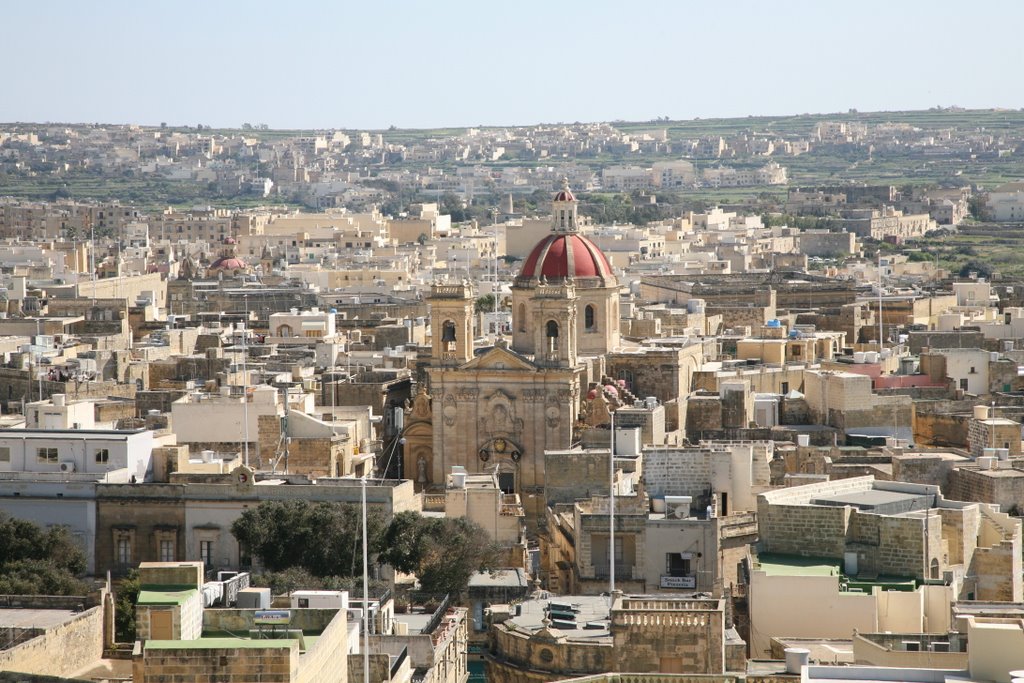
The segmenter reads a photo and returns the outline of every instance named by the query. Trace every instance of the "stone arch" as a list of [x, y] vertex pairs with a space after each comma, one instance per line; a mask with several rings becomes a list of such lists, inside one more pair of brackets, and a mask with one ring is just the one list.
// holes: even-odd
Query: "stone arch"
[[441, 338], [442, 344], [442, 349], [448, 351], [452, 351], [456, 350], [457, 340], [457, 332], [455, 322], [449, 319], [442, 324], [442, 334]]

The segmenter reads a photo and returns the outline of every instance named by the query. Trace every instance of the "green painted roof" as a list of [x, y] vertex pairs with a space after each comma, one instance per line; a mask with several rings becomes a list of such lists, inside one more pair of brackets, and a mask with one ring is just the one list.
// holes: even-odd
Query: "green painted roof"
[[137, 603], [141, 605], [181, 605], [191, 597], [199, 592], [194, 588], [187, 589], [177, 588], [171, 588], [159, 589], [157, 587], [140, 590]]
[[820, 558], [773, 554], [769, 553], [758, 556], [760, 566], [758, 568], [770, 576], [831, 576], [842, 582], [844, 592], [859, 592], [870, 593], [872, 588], [877, 586], [885, 590], [914, 590], [917, 584], [914, 578], [881, 575], [870, 579], [861, 579], [857, 577], [847, 577], [844, 573], [840, 562], [829, 558]]
[[816, 558], [770, 554], [760, 554], [758, 558], [760, 565], [760, 569], [770, 576], [837, 576], [841, 575], [840, 562], [826, 558]]

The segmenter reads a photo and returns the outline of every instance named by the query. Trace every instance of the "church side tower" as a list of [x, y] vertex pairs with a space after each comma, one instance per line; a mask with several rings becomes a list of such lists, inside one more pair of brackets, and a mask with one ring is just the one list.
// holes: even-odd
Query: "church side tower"
[[432, 365], [436, 367], [457, 367], [473, 359], [473, 324], [475, 300], [474, 289], [467, 281], [459, 284], [434, 284], [427, 300], [431, 308]]
[[547, 367], [574, 367], [577, 362], [577, 338], [576, 309], [577, 299], [574, 286], [570, 279], [562, 282], [553, 284], [542, 283], [535, 289], [531, 300], [533, 318], [532, 323], [536, 364]]

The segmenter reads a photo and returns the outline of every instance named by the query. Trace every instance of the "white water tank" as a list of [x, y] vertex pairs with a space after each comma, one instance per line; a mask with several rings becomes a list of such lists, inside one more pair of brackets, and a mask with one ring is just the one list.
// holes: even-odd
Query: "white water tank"
[[866, 355], [865, 352], [857, 351], [859, 352], [854, 352], [853, 356], [855, 364], [861, 364], [865, 363], [865, 359]]
[[996, 459], [990, 456], [983, 456], [976, 459], [981, 470], [991, 470], [995, 468]]
[[458, 466], [453, 466], [451, 475], [452, 479], [452, 484], [454, 488], [461, 489], [465, 488], [467, 476], [467, 472], [464, 467]]
[[799, 434], [797, 437], [798, 446], [803, 447], [808, 447], [810, 444], [810, 438], [808, 434]]
[[988, 419], [989, 415], [989, 406], [983, 405], [976, 405], [973, 409], [973, 415], [974, 419], [980, 420], [984, 420]]
[[784, 651], [785, 656], [786, 670], [787, 674], [800, 675], [803, 667], [809, 665], [809, 660], [810, 650], [803, 648], [786, 648]]

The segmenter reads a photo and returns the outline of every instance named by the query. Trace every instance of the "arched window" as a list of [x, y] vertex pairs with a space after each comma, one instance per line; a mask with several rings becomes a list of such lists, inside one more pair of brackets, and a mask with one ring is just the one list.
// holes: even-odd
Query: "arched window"
[[930, 579], [939, 579], [939, 562], [937, 558], [933, 558], [930, 565]]
[[454, 351], [456, 348], [457, 337], [456, 336], [456, 327], [454, 322], [450, 320], [444, 322], [442, 329], [442, 337], [441, 339], [444, 349], [448, 351]]
[[559, 335], [559, 330], [558, 323], [553, 320], [549, 320], [546, 325], [546, 336], [549, 338], [557, 338]]
[[521, 303], [518, 308], [518, 328], [519, 332], [526, 332], [526, 308], [525, 304]]
[[588, 331], [592, 331], [596, 330], [596, 319], [594, 305], [586, 305], [584, 313], [584, 317], [585, 329]]
[[292, 329], [288, 324], [284, 324], [279, 326], [277, 332], [277, 336], [286, 338], [292, 336]]

